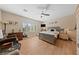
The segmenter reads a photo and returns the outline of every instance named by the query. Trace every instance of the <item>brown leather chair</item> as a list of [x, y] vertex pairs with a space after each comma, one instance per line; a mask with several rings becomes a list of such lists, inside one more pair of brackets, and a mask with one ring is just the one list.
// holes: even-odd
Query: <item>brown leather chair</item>
[[11, 47], [16, 49], [20, 49], [21, 45], [16, 39], [16, 37], [13, 37], [9, 38], [0, 40], [0, 51], [4, 49], [6, 49], [11, 48]]

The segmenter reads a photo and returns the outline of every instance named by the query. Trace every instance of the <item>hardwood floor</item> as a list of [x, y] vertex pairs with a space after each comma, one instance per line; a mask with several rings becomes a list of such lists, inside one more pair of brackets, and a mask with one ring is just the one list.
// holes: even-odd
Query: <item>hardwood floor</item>
[[55, 45], [53, 45], [48, 43], [41, 40], [37, 37], [32, 37], [30, 38], [24, 38], [24, 40], [20, 41], [21, 45], [20, 54], [25, 55], [75, 55], [76, 53], [76, 42], [74, 41], [66, 41], [59, 39], [58, 38]]

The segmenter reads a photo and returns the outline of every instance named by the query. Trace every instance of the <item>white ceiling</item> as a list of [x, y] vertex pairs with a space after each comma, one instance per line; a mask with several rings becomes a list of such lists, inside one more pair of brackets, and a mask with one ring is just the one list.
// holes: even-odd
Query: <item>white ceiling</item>
[[[76, 7], [76, 5], [72, 4], [50, 4], [50, 5], [46, 13], [49, 13], [50, 15], [51, 16], [47, 16], [43, 18], [41, 18], [41, 15], [42, 9], [46, 7], [46, 4], [0, 4], [0, 9], [13, 13], [14, 13], [21, 16], [28, 17], [33, 19], [42, 21], [47, 20], [53, 19], [52, 20], [56, 18], [58, 18], [69, 15], [74, 14], [74, 11]], [[25, 9], [28, 11], [26, 12], [22, 11]]]

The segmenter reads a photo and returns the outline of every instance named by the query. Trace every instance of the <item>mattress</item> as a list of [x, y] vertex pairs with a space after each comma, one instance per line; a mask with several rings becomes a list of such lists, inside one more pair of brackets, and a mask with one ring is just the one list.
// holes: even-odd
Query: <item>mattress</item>
[[60, 33], [57, 31], [43, 31], [39, 33], [43, 34], [52, 35], [56, 37], [57, 39], [57, 35]]

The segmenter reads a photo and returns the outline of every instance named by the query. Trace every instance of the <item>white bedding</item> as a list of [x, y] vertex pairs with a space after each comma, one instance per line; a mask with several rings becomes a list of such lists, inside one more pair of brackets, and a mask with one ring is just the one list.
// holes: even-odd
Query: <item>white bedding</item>
[[57, 35], [60, 33], [57, 31], [43, 31], [39, 33], [41, 33], [50, 35], [54, 35], [57, 39]]

